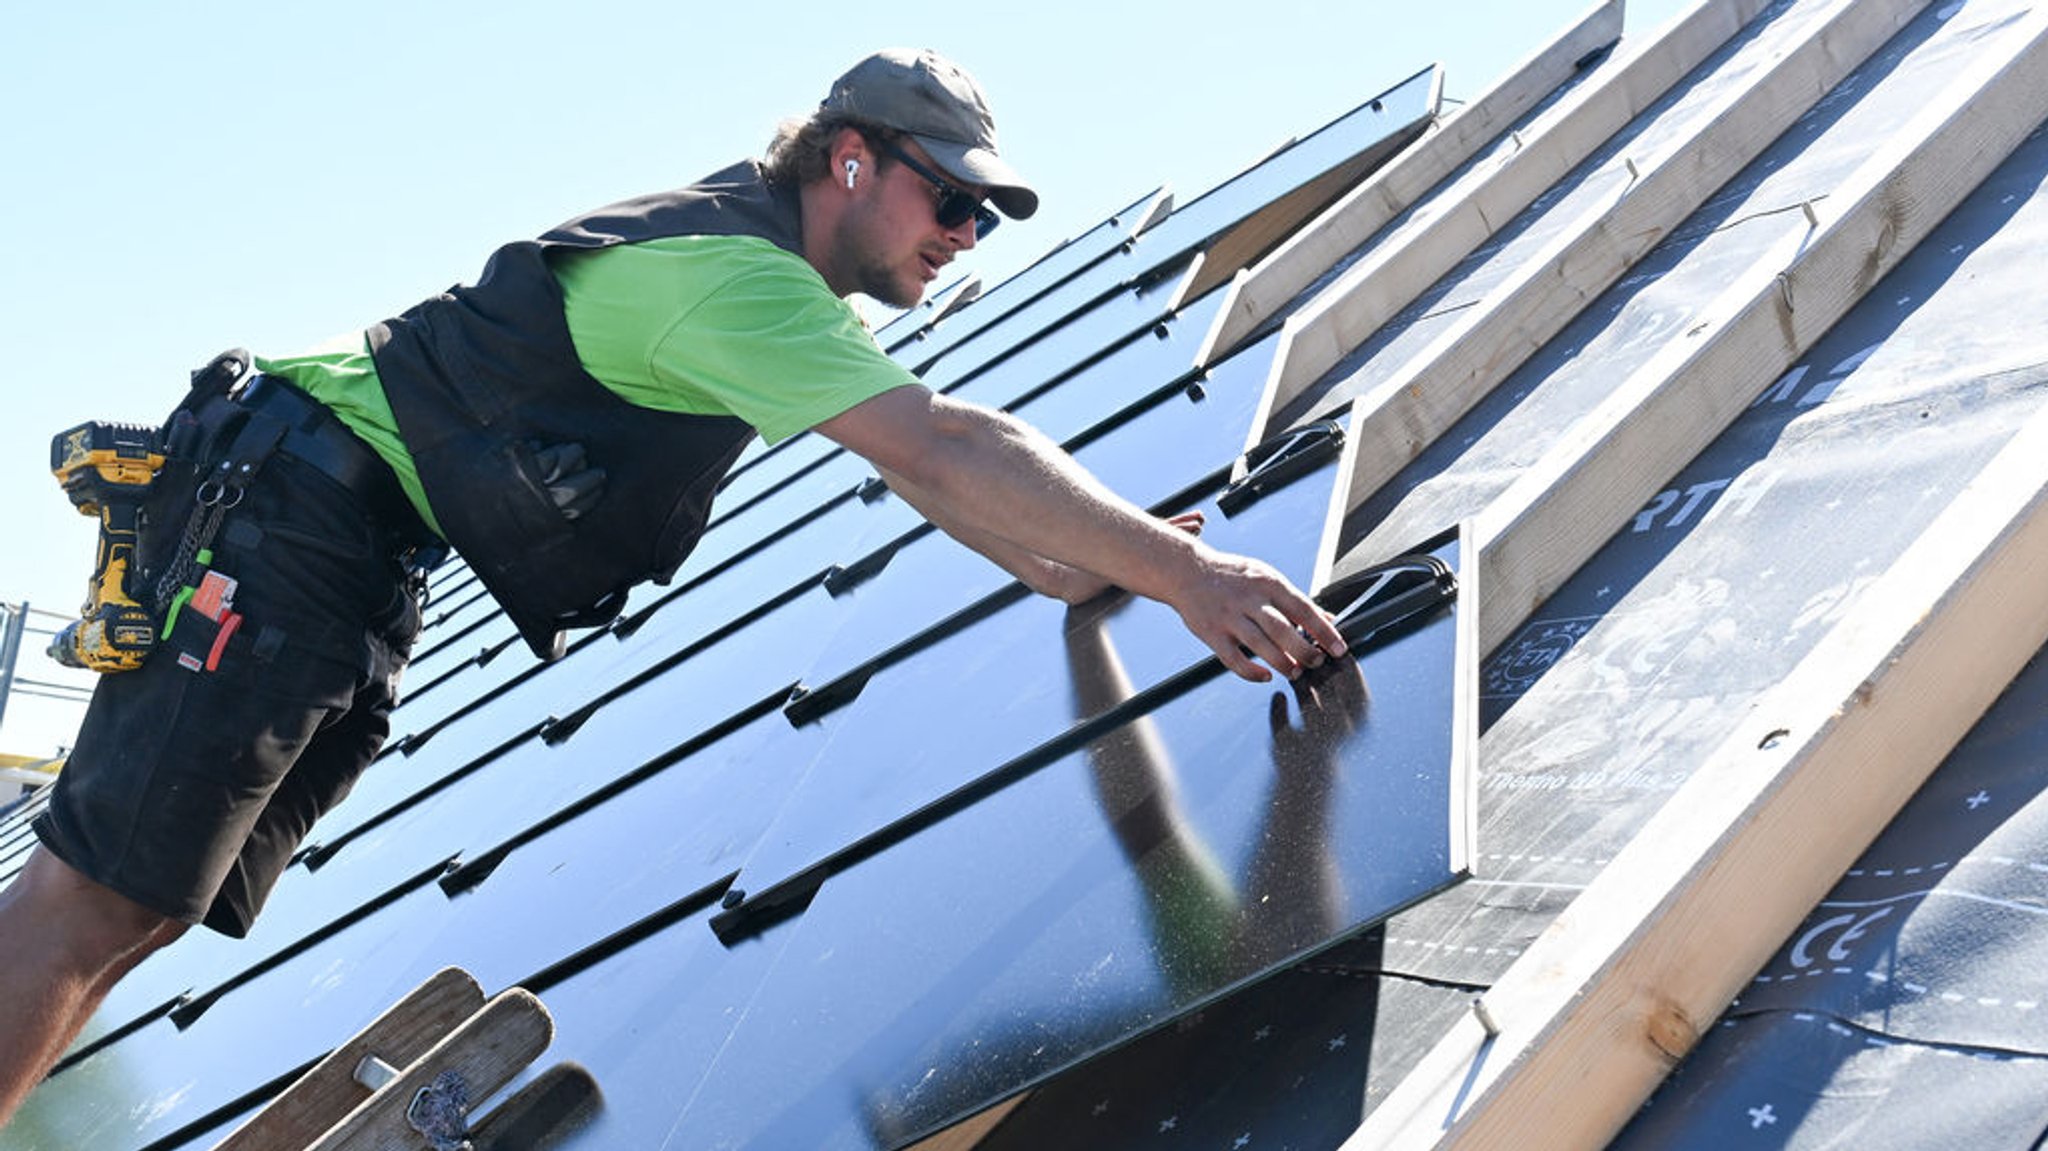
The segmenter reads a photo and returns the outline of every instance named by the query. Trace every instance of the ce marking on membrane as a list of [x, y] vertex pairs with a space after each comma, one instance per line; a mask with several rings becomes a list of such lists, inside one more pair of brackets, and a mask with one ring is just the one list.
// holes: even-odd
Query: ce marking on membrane
[[1791, 950], [1791, 963], [1796, 968], [1807, 968], [1817, 964], [1812, 950], [1831, 938], [1824, 956], [1828, 962], [1838, 964], [1850, 959], [1852, 944], [1865, 937], [1872, 924], [1890, 914], [1892, 909], [1885, 907], [1864, 915], [1845, 913], [1822, 921], [1801, 935]]

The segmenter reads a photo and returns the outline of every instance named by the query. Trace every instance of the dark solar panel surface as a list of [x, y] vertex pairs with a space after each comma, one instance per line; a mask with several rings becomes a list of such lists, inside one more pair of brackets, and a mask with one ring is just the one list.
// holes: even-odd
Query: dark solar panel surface
[[[146, 963], [112, 995], [90, 1031], [0, 1145], [129, 1148], [196, 1145], [443, 965], [466, 966], [489, 989], [520, 983], [544, 994], [561, 1028], [556, 1050], [597, 1070], [611, 1099], [592, 1146], [784, 1145], [787, 1137], [860, 1147], [910, 1126], [934, 1126], [1134, 1037], [1453, 879], [1450, 613], [1379, 657], [1293, 694], [1210, 677], [1169, 699], [1119, 702], [1115, 665], [1148, 682], [1210, 660], [1169, 612], [1142, 601], [1072, 615], [1050, 600], [1017, 601], [962, 632], [968, 646], [1020, 645], [967, 679], [941, 640], [916, 641], [951, 612], [1005, 596], [999, 571], [920, 524], [862, 462], [811, 436], [747, 456], [702, 543], [669, 586], [637, 588], [619, 625], [577, 637], [561, 662], [539, 666], [459, 565], [436, 575], [430, 617], [390, 747], [347, 801], [319, 826], [248, 941], [198, 935]], [[1252, 355], [1197, 377], [1187, 367], [1217, 301], [1166, 307], [1189, 254], [1244, 215], [1427, 117], [1426, 74], [1199, 200], [1189, 220], [1160, 222], [1150, 196], [918, 334], [884, 336], [937, 387], [1021, 412], [1141, 503], [1204, 501], [1226, 480], [1265, 371]], [[787, 819], [811, 836], [791, 872], [834, 859], [831, 885], [794, 917], [721, 942], [709, 919], [772, 827]], [[1305, 583], [1332, 485], [1328, 466], [1209, 528], [1220, 544], [1268, 554]], [[910, 829], [888, 807], [974, 784], [1096, 714], [1122, 708], [1115, 723], [945, 817]], [[793, 689], [889, 655], [842, 710], [802, 725], [783, 714]], [[1428, 695], [1435, 745], [1393, 746], [1367, 703]], [[807, 815], [832, 780], [895, 783], [839, 831]], [[964, 1062], [944, 1091], [918, 1092], [915, 1060], [951, 1052]], [[785, 1029], [833, 1032], [792, 1079]], [[1062, 990], [1098, 977], [1102, 946], [1128, 956], [1096, 995]], [[870, 905], [905, 873], [933, 886], [925, 897]], [[1030, 847], [988, 837], [1038, 823], [1061, 829]], [[922, 773], [889, 762], [893, 753], [930, 743]], [[1043, 1014], [1051, 1043], [998, 1021]], [[963, 1058], [984, 1041], [1009, 1051], [994, 1068]], [[870, 839], [858, 868], [835, 835]], [[26, 841], [16, 816], [0, 849]], [[977, 742], [995, 716], [1006, 735]], [[1027, 958], [1002, 943], [1037, 940]]]

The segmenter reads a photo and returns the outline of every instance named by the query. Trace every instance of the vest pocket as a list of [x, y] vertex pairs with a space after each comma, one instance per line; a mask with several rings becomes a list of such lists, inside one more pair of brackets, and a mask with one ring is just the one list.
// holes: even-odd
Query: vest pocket
[[524, 546], [545, 546], [568, 535], [575, 520], [594, 507], [601, 494], [604, 471], [589, 467], [580, 445], [546, 445], [533, 441], [517, 441], [504, 445], [512, 481], [504, 493], [505, 510], [516, 525], [517, 537]]

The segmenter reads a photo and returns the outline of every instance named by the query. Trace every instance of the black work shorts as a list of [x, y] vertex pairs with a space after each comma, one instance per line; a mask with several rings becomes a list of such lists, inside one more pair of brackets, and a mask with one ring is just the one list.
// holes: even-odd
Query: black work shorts
[[[237, 581], [231, 609], [242, 617], [230, 629], [186, 605], [141, 669], [101, 677], [72, 753], [34, 830], [52, 852], [83, 875], [168, 917], [238, 937], [246, 935], [269, 892], [314, 822], [345, 796], [387, 737], [398, 678], [420, 626], [419, 604], [396, 543], [350, 490], [294, 458], [272, 456], [221, 522], [213, 543], [211, 568]], [[142, 569], [163, 571], [193, 508], [197, 483], [165, 474], [150, 501]]]

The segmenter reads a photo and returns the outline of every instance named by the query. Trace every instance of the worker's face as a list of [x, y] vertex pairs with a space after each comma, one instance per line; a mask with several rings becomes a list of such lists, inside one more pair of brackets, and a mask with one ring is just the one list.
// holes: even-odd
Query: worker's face
[[[847, 265], [852, 271], [855, 289], [893, 307], [908, 308], [921, 301], [926, 288], [960, 252], [975, 246], [975, 222], [971, 217], [949, 228], [937, 223], [936, 205], [942, 193], [924, 177], [902, 163], [884, 163], [878, 151], [868, 154], [879, 172], [865, 167], [860, 179], [873, 181], [851, 200], [841, 238]], [[915, 144], [907, 140], [897, 145], [930, 170], [937, 169]], [[979, 189], [961, 187], [979, 200]]]

